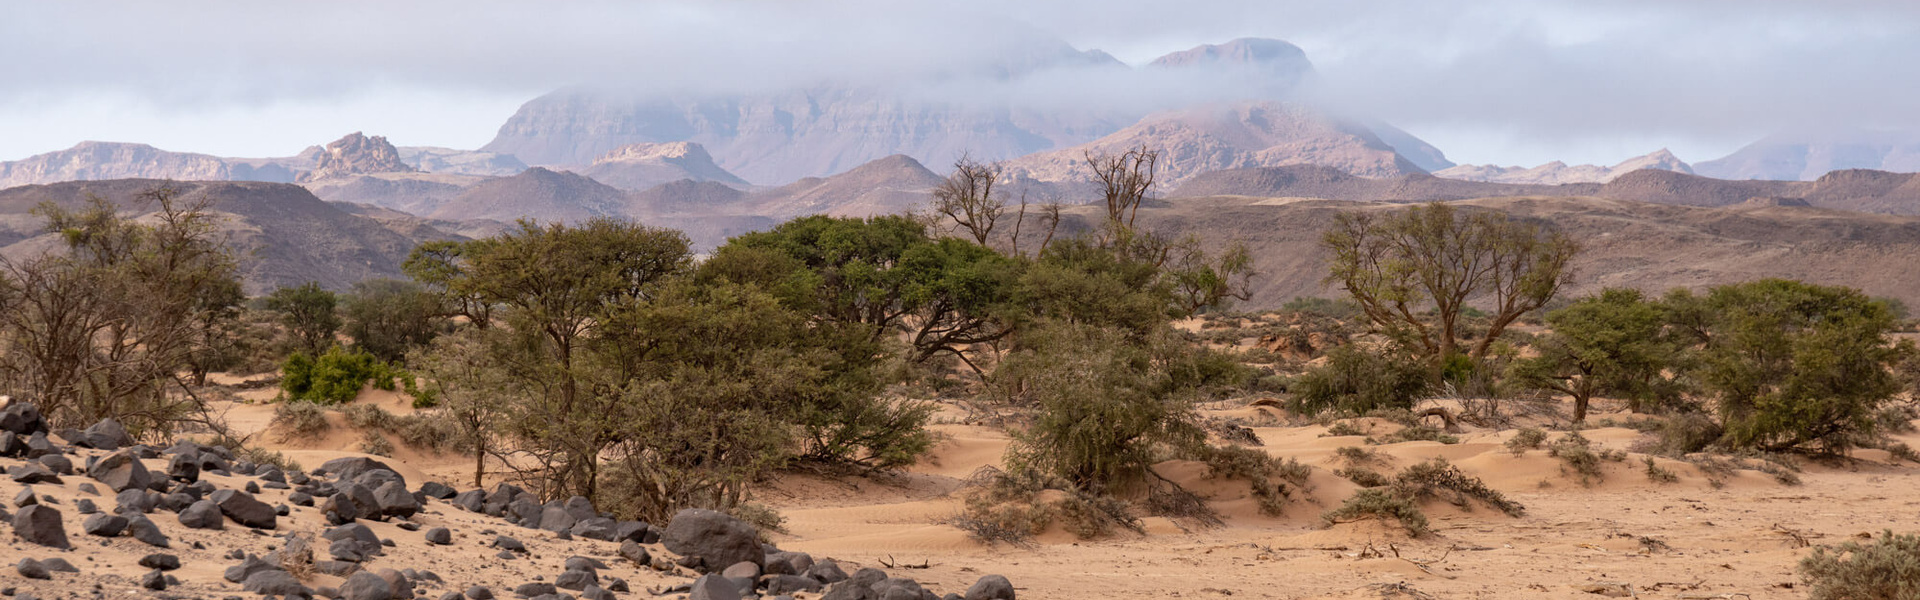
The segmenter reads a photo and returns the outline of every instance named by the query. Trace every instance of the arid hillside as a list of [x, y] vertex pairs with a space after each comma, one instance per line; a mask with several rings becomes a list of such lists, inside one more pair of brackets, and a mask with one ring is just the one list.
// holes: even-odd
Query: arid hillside
[[[1506, 197], [1454, 201], [1458, 205], [1505, 212], [1518, 217], [1547, 221], [1568, 232], [1586, 247], [1574, 262], [1576, 296], [1608, 286], [1628, 286], [1652, 291], [1779, 277], [1860, 288], [1872, 295], [1897, 297], [1911, 304], [1920, 303], [1920, 269], [1914, 269], [1913, 257], [1920, 256], [1920, 218], [1869, 214], [1762, 203], [1710, 208], [1656, 204], [1587, 197]], [[1162, 230], [1197, 232], [1211, 245], [1237, 239], [1250, 244], [1258, 273], [1248, 308], [1274, 308], [1296, 296], [1334, 297], [1342, 293], [1321, 284], [1326, 274], [1325, 256], [1317, 242], [1337, 212], [1345, 210], [1392, 210], [1398, 205], [1297, 198], [1212, 197], [1175, 199], [1150, 204], [1140, 211], [1140, 220]], [[1069, 225], [1080, 226], [1096, 216], [1093, 207], [1075, 207]]]
[[[226, 217], [225, 226], [233, 244], [240, 249], [245, 286], [248, 294], [263, 294], [277, 287], [315, 281], [338, 290], [368, 278], [400, 276], [400, 264], [415, 245], [424, 240], [450, 237], [445, 233], [427, 226], [406, 231], [391, 229], [373, 219], [350, 214], [295, 185], [257, 182], [172, 182], [184, 202], [210, 201], [212, 210]], [[0, 191], [0, 254], [16, 257], [46, 249], [58, 243], [53, 235], [40, 233], [46, 220], [29, 212], [45, 201], [69, 208], [82, 206], [88, 197], [98, 195], [130, 211], [147, 212], [153, 209], [135, 201], [139, 194], [167, 182], [155, 180], [127, 179], [24, 186]]]

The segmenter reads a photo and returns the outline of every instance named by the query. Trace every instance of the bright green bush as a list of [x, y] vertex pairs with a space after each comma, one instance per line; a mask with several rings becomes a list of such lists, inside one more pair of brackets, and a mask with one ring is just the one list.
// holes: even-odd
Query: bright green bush
[[1327, 352], [1327, 364], [1308, 371], [1295, 379], [1290, 388], [1293, 393], [1289, 408], [1310, 415], [1332, 410], [1345, 414], [1360, 415], [1379, 409], [1411, 409], [1418, 397], [1429, 390], [1429, 375], [1417, 362], [1349, 345], [1335, 348]]
[[376, 388], [391, 391], [395, 389], [395, 380], [404, 374], [367, 353], [334, 347], [316, 359], [297, 352], [290, 356], [282, 367], [283, 377], [281, 387], [289, 399], [307, 401], [322, 405], [334, 405], [351, 401], [367, 383], [372, 382]]
[[1803, 580], [1811, 586], [1810, 600], [1853, 600], [1868, 599], [1909, 600], [1920, 599], [1920, 535], [1910, 534], [1895, 535], [1890, 531], [1885, 531], [1870, 544], [1849, 541], [1834, 547], [1818, 547], [1798, 564]]

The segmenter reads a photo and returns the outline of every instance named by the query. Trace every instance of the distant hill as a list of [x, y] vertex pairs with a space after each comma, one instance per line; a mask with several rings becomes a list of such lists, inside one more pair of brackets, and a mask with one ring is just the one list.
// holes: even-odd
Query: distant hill
[[[1913, 306], [1920, 302], [1920, 270], [1913, 267], [1913, 256], [1920, 256], [1920, 218], [1859, 213], [1761, 201], [1722, 207], [1697, 207], [1584, 197], [1513, 197], [1454, 201], [1457, 206], [1505, 212], [1518, 217], [1551, 223], [1573, 235], [1585, 248], [1573, 265], [1576, 275], [1571, 294], [1585, 294], [1607, 286], [1628, 286], [1656, 292], [1675, 287], [1696, 287], [1768, 277], [1784, 277], [1855, 287], [1874, 295], [1897, 297]], [[1274, 308], [1296, 296], [1332, 297], [1343, 292], [1323, 286], [1327, 257], [1318, 245], [1321, 234], [1340, 210], [1393, 210], [1392, 204], [1306, 199], [1271, 199], [1244, 197], [1180, 198], [1143, 207], [1139, 217], [1145, 226], [1202, 233], [1208, 243], [1218, 245], [1237, 239], [1248, 243], [1255, 259], [1254, 299], [1240, 306], [1253, 309]], [[1097, 207], [1081, 206], [1070, 209], [1069, 229], [1086, 229], [1099, 218]]]
[[1724, 158], [1694, 164], [1696, 172], [1704, 176], [1726, 179], [1800, 180], [1809, 182], [1835, 170], [1865, 169], [1909, 173], [1920, 172], [1920, 132], [1901, 131], [1842, 130], [1822, 132], [1783, 133], [1770, 136], [1740, 149]]
[[1663, 148], [1650, 154], [1626, 160], [1611, 167], [1592, 165], [1568, 165], [1558, 160], [1532, 168], [1504, 167], [1493, 165], [1461, 165], [1432, 172], [1435, 176], [1454, 179], [1491, 182], [1553, 185], [1571, 183], [1605, 183], [1627, 173], [1644, 169], [1664, 170], [1690, 174], [1694, 172], [1690, 166]]
[[423, 216], [446, 220], [490, 219], [510, 222], [523, 216], [544, 220], [577, 221], [597, 216], [613, 216], [625, 213], [626, 203], [624, 192], [573, 172], [534, 167], [514, 176], [485, 180], [470, 187]]
[[430, 214], [443, 204], [459, 196], [472, 186], [488, 178], [484, 177], [443, 173], [384, 173], [350, 176], [300, 184], [322, 199], [331, 202], [360, 203], [420, 215]]
[[[212, 209], [227, 216], [224, 227], [235, 247], [243, 253], [242, 269], [248, 294], [263, 294], [277, 287], [315, 281], [337, 290], [370, 277], [401, 277], [400, 264], [415, 245], [426, 240], [452, 237], [431, 227], [415, 227], [405, 233], [388, 228], [376, 220], [351, 214], [291, 184], [255, 182], [172, 182], [186, 200], [211, 199]], [[81, 206], [89, 194], [96, 194], [132, 211], [147, 210], [134, 202], [138, 194], [166, 182], [144, 179], [120, 179], [23, 186], [0, 190], [0, 254], [13, 257], [57, 246], [54, 236], [38, 232], [44, 221], [28, 212], [44, 201], [71, 207]]]
[[17, 161], [0, 162], [0, 188], [67, 181], [136, 178], [191, 180], [229, 180], [233, 172], [225, 160], [209, 155], [166, 151], [144, 144], [86, 141], [66, 150], [41, 154]]
[[1213, 105], [1159, 113], [1146, 117], [1136, 124], [1087, 144], [1008, 161], [1009, 168], [1041, 181], [1085, 180], [1091, 178], [1083, 159], [1087, 152], [1114, 154], [1142, 146], [1160, 151], [1159, 180], [1164, 187], [1175, 187], [1196, 176], [1219, 170], [1292, 165], [1314, 165], [1331, 167], [1360, 176], [1391, 177], [1424, 172], [1361, 123], [1342, 120], [1301, 105], [1264, 101]]
[[746, 187], [747, 182], [713, 163], [713, 159], [700, 144], [689, 142], [631, 144], [620, 147], [594, 160], [592, 165], [580, 173], [613, 187], [625, 190], [641, 190], [668, 182], [683, 180], [708, 181]]
[[750, 202], [758, 213], [785, 219], [808, 214], [828, 214], [838, 216], [866, 216], [900, 213], [926, 204], [930, 199], [932, 189], [945, 179], [906, 155], [895, 155], [868, 162], [848, 171], [825, 178], [808, 178], [777, 188], [756, 192]]
[[1724, 180], [1657, 169], [1644, 169], [1623, 174], [1604, 184], [1586, 183], [1539, 185], [1462, 181], [1420, 174], [1384, 179], [1357, 178], [1327, 168], [1295, 167], [1233, 169], [1202, 174], [1172, 191], [1168, 197], [1239, 196], [1274, 197], [1297, 197], [1376, 202], [1411, 202], [1517, 196], [1593, 197], [1653, 203], [1698, 206], [1731, 206], [1756, 198], [1800, 199], [1814, 207], [1898, 215], [1920, 215], [1920, 175], [1863, 170], [1835, 171], [1811, 183], [1753, 180]]
[[402, 147], [396, 149], [405, 163], [423, 172], [484, 176], [510, 176], [524, 171], [528, 166], [512, 155], [487, 152], [434, 147]]

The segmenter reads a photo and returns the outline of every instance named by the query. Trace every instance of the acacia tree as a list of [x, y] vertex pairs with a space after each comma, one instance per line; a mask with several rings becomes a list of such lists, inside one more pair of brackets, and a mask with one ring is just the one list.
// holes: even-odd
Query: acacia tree
[[486, 459], [502, 452], [505, 445], [497, 440], [506, 428], [503, 422], [509, 413], [507, 401], [528, 395], [500, 364], [507, 362], [498, 356], [499, 348], [511, 345], [506, 333], [497, 329], [472, 328], [453, 334], [436, 338], [426, 345], [414, 349], [408, 356], [408, 363], [422, 375], [428, 387], [439, 400], [438, 405], [457, 427], [461, 445], [474, 456], [473, 487], [484, 487]]
[[279, 288], [267, 297], [266, 304], [269, 309], [281, 313], [281, 322], [296, 341], [301, 351], [317, 357], [335, 344], [334, 336], [342, 324], [338, 314], [338, 296], [315, 282], [309, 282], [300, 286]]
[[1341, 213], [1322, 239], [1321, 246], [1333, 255], [1328, 283], [1337, 283], [1353, 297], [1376, 328], [1392, 339], [1417, 351], [1422, 358], [1442, 360], [1460, 353], [1464, 331], [1462, 319], [1472, 301], [1481, 301], [1491, 309], [1485, 334], [1471, 343], [1468, 357], [1481, 360], [1513, 320], [1548, 303], [1570, 280], [1569, 262], [1580, 247], [1563, 234], [1537, 224], [1515, 220], [1494, 211], [1462, 212], [1439, 202], [1390, 212], [1357, 211]]
[[93, 196], [78, 210], [43, 203], [35, 212], [47, 218], [46, 230], [65, 241], [62, 249], [24, 259], [0, 261], [0, 368], [11, 396], [36, 401], [55, 423], [80, 427], [106, 417], [117, 418], [136, 435], [169, 433], [177, 423], [205, 412], [181, 374], [193, 371], [196, 358], [205, 358], [235, 313], [238, 265], [205, 201], [186, 201], [174, 187], [162, 186], [140, 194], [135, 203], [155, 209], [142, 223], [121, 217], [109, 201]]
[[343, 297], [341, 312], [344, 316], [344, 333], [354, 340], [354, 346], [388, 362], [400, 361], [410, 349], [429, 343], [450, 326], [441, 297], [415, 282], [390, 279], [373, 279], [355, 283], [350, 292]]
[[[590, 385], [588, 367], [580, 362], [581, 344], [605, 321], [609, 307], [650, 298], [657, 283], [690, 267], [692, 257], [686, 237], [678, 231], [652, 228], [613, 219], [593, 219], [577, 225], [520, 223], [518, 228], [496, 236], [436, 250], [450, 260], [435, 269], [444, 288], [489, 306], [517, 340], [501, 363], [525, 395], [513, 404], [517, 415], [508, 421], [512, 431], [540, 461], [552, 487], [546, 491], [549, 497], [577, 494], [592, 497], [598, 486], [598, 457], [623, 434], [608, 420], [619, 394]], [[416, 254], [416, 265], [431, 260]]]
[[1610, 288], [1549, 314], [1547, 320], [1552, 332], [1536, 343], [1537, 355], [1512, 363], [1509, 373], [1520, 385], [1567, 394], [1574, 399], [1574, 423], [1585, 421], [1592, 396], [1603, 391], [1620, 392], [1639, 402], [1653, 392], [1651, 383], [1660, 377], [1660, 371], [1668, 365], [1676, 349], [1664, 334], [1665, 315], [1658, 305], [1647, 301], [1637, 289]]
[[1139, 206], [1151, 195], [1156, 183], [1159, 152], [1143, 145], [1138, 148], [1131, 148], [1118, 154], [1098, 153], [1088, 150], [1083, 155], [1083, 160], [1089, 167], [1096, 183], [1100, 186], [1108, 225], [1115, 228], [1133, 229]]
[[988, 246], [993, 231], [1007, 208], [1006, 199], [995, 191], [1003, 170], [998, 164], [982, 164], [963, 156], [954, 165], [955, 171], [933, 190], [933, 210], [951, 220], [956, 227], [963, 229], [981, 246]]

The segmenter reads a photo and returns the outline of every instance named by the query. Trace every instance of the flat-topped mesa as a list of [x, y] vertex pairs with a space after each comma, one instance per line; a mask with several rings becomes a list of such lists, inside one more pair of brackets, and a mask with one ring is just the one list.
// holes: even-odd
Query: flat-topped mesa
[[302, 183], [360, 174], [395, 173], [417, 172], [416, 168], [404, 161], [395, 147], [382, 136], [366, 136], [360, 132], [354, 132], [327, 145], [318, 157], [314, 169], [300, 174], [297, 181]]

